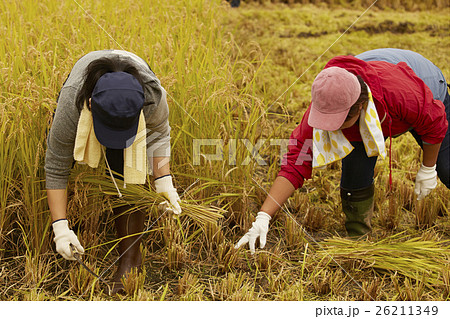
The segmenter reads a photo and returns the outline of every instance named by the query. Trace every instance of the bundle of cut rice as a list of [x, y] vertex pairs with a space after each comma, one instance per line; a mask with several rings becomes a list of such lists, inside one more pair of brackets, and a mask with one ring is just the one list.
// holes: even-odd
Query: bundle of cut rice
[[403, 234], [398, 234], [386, 238], [377, 242], [361, 241], [355, 241], [347, 239], [339, 238], [328, 239], [321, 243], [322, 250], [318, 249], [317, 254], [325, 254], [331, 257], [337, 262], [352, 260], [362, 261], [366, 268], [370, 267], [379, 271], [396, 272], [410, 278], [421, 281], [428, 285], [437, 286], [444, 285], [443, 276], [443, 271], [450, 271], [450, 240], [437, 241], [423, 240], [423, 238], [409, 238]]
[[[120, 185], [117, 185], [123, 197], [114, 197], [113, 201], [115, 206], [123, 205], [124, 200], [128, 204], [133, 205], [137, 209], [142, 208], [144, 209], [158, 204], [166, 200], [164, 197], [148, 187], [141, 185], [127, 184], [125, 188]], [[204, 226], [209, 223], [216, 224], [218, 220], [223, 217], [224, 210], [218, 207], [210, 206], [207, 207], [192, 201], [181, 200], [180, 205], [182, 209], [180, 216], [187, 216], [193, 219], [199, 226]], [[118, 195], [118, 192], [114, 184], [111, 179], [104, 176], [84, 176], [82, 180], [99, 186], [100, 192], [109, 195]]]

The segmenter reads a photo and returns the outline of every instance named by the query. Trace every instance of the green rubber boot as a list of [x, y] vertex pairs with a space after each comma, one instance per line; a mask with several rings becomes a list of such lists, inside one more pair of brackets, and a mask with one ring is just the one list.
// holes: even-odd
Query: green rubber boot
[[349, 237], [356, 238], [366, 235], [371, 231], [371, 219], [373, 214], [374, 202], [374, 184], [366, 188], [355, 190], [349, 190], [341, 188], [342, 209], [346, 216], [345, 226]]

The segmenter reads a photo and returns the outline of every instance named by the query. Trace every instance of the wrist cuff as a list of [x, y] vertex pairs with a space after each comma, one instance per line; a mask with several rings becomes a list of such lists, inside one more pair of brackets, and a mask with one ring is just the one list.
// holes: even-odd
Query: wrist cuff
[[68, 224], [68, 220], [66, 219], [61, 219], [56, 221], [52, 224], [53, 230], [55, 234], [58, 233], [65, 231], [65, 230], [69, 230]]
[[264, 219], [269, 221], [271, 220], [271, 216], [268, 214], [262, 211], [261, 211], [259, 212], [258, 213], [256, 219]]
[[431, 172], [435, 171], [436, 167], [436, 164], [433, 166], [432, 167], [426, 166], [422, 163], [421, 166], [421, 170], [427, 172]]
[[164, 176], [160, 177], [162, 178], [155, 179], [155, 185], [156, 191], [157, 193], [166, 192], [171, 190], [174, 189], [173, 185], [172, 176], [170, 175], [166, 175]]
[[163, 178], [169, 176], [171, 176], [171, 174], [166, 174], [168, 175], [165, 175], [158, 177], [154, 179], [155, 181]]
[[68, 220], [65, 218], [61, 218], [63, 219], [58, 219], [52, 222], [52, 224], [56, 223], [63, 220]]

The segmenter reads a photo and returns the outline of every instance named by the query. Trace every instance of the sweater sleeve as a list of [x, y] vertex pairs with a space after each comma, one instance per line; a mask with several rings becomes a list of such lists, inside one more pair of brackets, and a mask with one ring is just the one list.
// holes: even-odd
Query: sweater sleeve
[[73, 155], [74, 145], [79, 117], [79, 113], [75, 106], [75, 100], [76, 90], [71, 87], [64, 87], [61, 91], [54, 117], [52, 125], [47, 138], [47, 147], [44, 167], [46, 174], [46, 189], [66, 189], [67, 183], [74, 160]]
[[158, 102], [153, 112], [150, 108], [144, 108], [144, 112], [146, 120], [147, 132], [147, 155], [149, 159], [155, 157], [170, 157], [170, 129], [168, 118], [169, 116], [169, 110], [167, 100], [167, 93], [160, 85], [160, 95], [159, 99], [154, 99]]
[[399, 120], [407, 123], [421, 136], [423, 143], [434, 144], [441, 143], [447, 130], [448, 124], [446, 118], [445, 108], [442, 102], [433, 98], [433, 94], [426, 84], [418, 77], [415, 74], [403, 61], [396, 65], [403, 73], [405, 77], [404, 81], [399, 81], [395, 82], [399, 90], [385, 90], [386, 95], [390, 101], [392, 115]]
[[279, 174], [277, 175], [284, 177], [290, 181], [293, 186], [297, 189], [301, 187], [306, 179], [310, 179], [312, 172], [312, 141], [313, 129], [308, 125], [307, 121], [309, 114], [309, 107], [303, 117], [300, 125], [295, 128], [291, 135], [287, 154], [284, 156]]

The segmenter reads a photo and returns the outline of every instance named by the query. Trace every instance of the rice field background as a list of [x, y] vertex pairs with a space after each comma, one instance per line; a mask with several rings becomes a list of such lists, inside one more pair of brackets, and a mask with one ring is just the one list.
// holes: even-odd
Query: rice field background
[[[419, 166], [420, 149], [408, 134], [393, 140], [393, 190], [388, 189], [388, 162], [380, 160], [376, 168], [376, 197], [373, 235], [366, 241], [354, 242], [346, 239], [339, 197], [340, 166], [334, 163], [328, 170], [315, 172], [313, 178], [294, 194], [271, 222], [267, 246], [252, 256], [247, 249], [234, 250], [234, 245], [250, 226], [279, 168], [279, 149], [266, 142], [260, 149], [261, 156], [269, 165], [259, 166], [254, 159], [244, 165], [249, 152], [240, 139], [248, 139], [254, 146], [260, 139], [288, 138], [309, 103], [311, 82], [327, 61], [335, 55], [354, 54], [381, 47], [395, 47], [419, 52], [437, 65], [450, 80], [449, 1], [382, 1], [361, 15], [371, 5], [370, 1], [245, 1], [236, 10], [220, 0], [85, 1], [12, 1], [0, 3], [0, 117], [0, 300], [450, 300], [450, 251], [449, 190], [441, 183], [424, 202], [417, 202], [413, 193], [414, 179]], [[125, 285], [127, 294], [110, 297], [103, 285], [75, 262], [66, 261], [55, 252], [46, 197], [43, 166], [46, 146], [45, 141], [59, 89], [77, 59], [88, 52], [108, 48], [131, 51], [146, 59], [170, 95], [170, 122], [172, 129], [172, 172], [187, 211], [177, 219], [157, 212], [158, 197], [147, 187], [127, 188], [123, 201], [136, 203], [148, 211], [143, 244], [143, 272], [129, 277]], [[70, 223], [86, 250], [84, 262], [106, 280], [112, 275], [117, 254], [111, 207], [120, 204], [112, 194], [103, 169], [91, 170], [76, 164], [70, 179], [68, 212]], [[193, 165], [193, 139], [224, 139], [224, 161], [201, 160], [200, 165]], [[227, 161], [230, 151], [236, 151], [236, 165]], [[214, 148], [202, 147], [203, 154], [214, 153]], [[236, 150], [230, 149], [233, 139], [237, 141]], [[358, 17], [357, 23], [342, 35]]]

